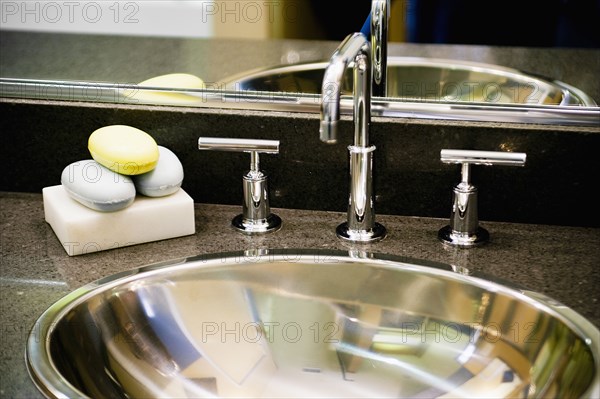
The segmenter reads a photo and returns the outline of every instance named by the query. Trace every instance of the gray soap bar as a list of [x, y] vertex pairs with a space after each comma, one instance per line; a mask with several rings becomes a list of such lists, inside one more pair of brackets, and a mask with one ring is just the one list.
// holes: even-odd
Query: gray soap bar
[[136, 193], [135, 187], [132, 180], [129, 176], [118, 174], [91, 159], [75, 162], [65, 167], [61, 175], [61, 183], [69, 195], [78, 202], [87, 207], [98, 211], [109, 212], [124, 209], [133, 203]]
[[155, 168], [148, 172], [140, 175], [132, 176], [137, 192], [144, 195], [152, 197], [157, 197], [166, 196], [175, 193], [181, 186], [184, 176], [183, 167], [179, 159], [172, 151], [167, 148], [162, 146], [158, 146], [159, 154], [159, 158]]

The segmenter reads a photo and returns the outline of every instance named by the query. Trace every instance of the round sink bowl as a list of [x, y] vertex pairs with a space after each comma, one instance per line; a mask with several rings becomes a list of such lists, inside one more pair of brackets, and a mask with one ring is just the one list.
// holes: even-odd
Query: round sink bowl
[[[572, 106], [597, 106], [596, 102], [588, 95], [580, 90], [563, 82], [526, 73], [515, 69], [489, 64], [455, 60], [413, 57], [388, 57], [388, 93], [387, 97], [410, 101], [428, 101], [497, 104], [549, 105]], [[225, 85], [228, 90], [243, 91], [258, 91], [321, 94], [321, 86], [327, 62], [314, 62], [273, 67], [250, 71], [227, 79]], [[341, 93], [350, 95], [352, 91], [352, 69], [347, 68]]]
[[600, 391], [599, 330], [575, 312], [544, 296], [479, 276], [455, 272], [451, 266], [378, 254], [305, 250], [274, 250], [257, 253], [228, 253], [194, 257], [147, 266], [97, 281], [71, 292], [43, 313], [32, 330], [25, 351], [30, 376], [43, 394], [49, 398], [68, 397], [154, 398], [163, 397], [275, 397], [279, 398], [340, 397], [479, 398], [598, 397]]

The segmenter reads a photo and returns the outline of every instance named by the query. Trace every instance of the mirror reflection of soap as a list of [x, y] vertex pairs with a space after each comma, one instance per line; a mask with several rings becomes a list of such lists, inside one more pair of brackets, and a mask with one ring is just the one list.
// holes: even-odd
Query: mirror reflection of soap
[[[206, 88], [204, 81], [200, 78], [194, 75], [186, 73], [171, 73], [150, 78], [143, 81], [138, 84], [139, 90], [126, 94], [129, 99], [143, 103], [155, 104], [153, 103], [164, 104], [182, 105], [189, 104], [196, 104], [201, 101], [201, 97], [197, 97], [177, 92], [171, 92], [171, 90], [201, 90]], [[153, 89], [165, 89], [163, 90], [151, 90]]]

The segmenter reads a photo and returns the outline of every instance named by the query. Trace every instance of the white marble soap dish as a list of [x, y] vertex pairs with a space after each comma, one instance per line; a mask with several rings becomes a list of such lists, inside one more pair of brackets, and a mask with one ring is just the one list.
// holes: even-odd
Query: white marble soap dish
[[83, 205], [71, 198], [62, 185], [42, 188], [45, 219], [50, 225], [69, 256], [73, 256], [138, 244], [194, 234], [195, 230], [194, 201], [182, 188], [167, 196], [154, 198], [138, 195], [133, 203], [127, 208], [112, 212], [99, 212]]

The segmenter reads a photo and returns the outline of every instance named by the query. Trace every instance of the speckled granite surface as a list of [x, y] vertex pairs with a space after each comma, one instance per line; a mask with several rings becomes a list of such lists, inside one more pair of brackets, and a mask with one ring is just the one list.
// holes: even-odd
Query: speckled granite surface
[[[240, 206], [196, 204], [196, 235], [73, 257], [68, 257], [44, 218], [41, 193], [0, 193], [1, 288], [0, 292], [2, 348], [0, 362], [0, 396], [8, 398], [32, 398], [41, 397], [27, 375], [24, 359], [25, 340], [37, 317], [52, 303], [72, 290], [102, 277], [155, 262], [207, 253], [267, 248], [326, 248], [346, 250], [353, 248], [335, 238], [334, 227], [344, 219], [344, 215], [336, 212], [281, 209], [273, 209], [285, 221], [282, 230], [273, 234], [260, 237], [246, 237], [229, 228], [230, 219], [240, 211]], [[381, 242], [366, 247], [369, 251], [392, 254], [452, 264], [513, 282], [561, 301], [600, 327], [599, 297], [600, 229], [542, 225], [481, 222], [491, 233], [492, 241], [485, 246], [470, 250], [446, 249], [437, 241], [436, 232], [448, 221], [443, 219], [380, 215], [379, 219], [389, 230], [389, 236]]]

